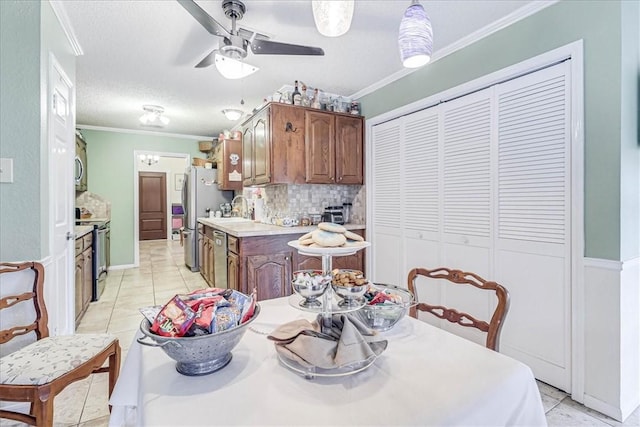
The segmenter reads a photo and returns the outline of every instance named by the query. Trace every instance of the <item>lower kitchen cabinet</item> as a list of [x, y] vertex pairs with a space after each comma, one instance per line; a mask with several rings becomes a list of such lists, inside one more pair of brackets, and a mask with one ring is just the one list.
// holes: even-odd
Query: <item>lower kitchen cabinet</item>
[[214, 253], [213, 232], [213, 228], [201, 225], [199, 228], [199, 269], [202, 276], [208, 284], [210, 286], [215, 286], [214, 265]]
[[[256, 288], [258, 301], [286, 296], [292, 294], [291, 283], [293, 271], [303, 269], [321, 269], [322, 262], [321, 257], [311, 257], [301, 255], [286, 243], [299, 238], [302, 234], [271, 235], [250, 237], [241, 237], [229, 236], [227, 258], [228, 286], [249, 295]], [[364, 249], [350, 256], [332, 258], [333, 268], [346, 268], [364, 271]], [[363, 230], [356, 230], [359, 234], [364, 235]]]
[[290, 283], [292, 276], [292, 265], [293, 251], [277, 253], [271, 253], [263, 255], [251, 255], [246, 257], [246, 293], [250, 293], [255, 287], [258, 301], [286, 296], [291, 294], [291, 288]]
[[75, 244], [75, 322], [76, 328], [88, 308], [92, 298], [93, 288], [93, 235], [89, 233], [76, 239]]
[[234, 253], [228, 252], [227, 257], [227, 264], [228, 284], [228, 288], [236, 290], [240, 290], [239, 273], [239, 256]]

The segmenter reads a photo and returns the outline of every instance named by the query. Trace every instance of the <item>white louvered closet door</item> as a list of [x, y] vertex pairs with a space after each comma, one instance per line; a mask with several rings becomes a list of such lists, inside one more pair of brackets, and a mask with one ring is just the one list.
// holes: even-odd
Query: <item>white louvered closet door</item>
[[372, 239], [376, 245], [372, 260], [372, 271], [375, 282], [398, 284], [398, 280], [401, 274], [401, 235], [399, 209], [401, 202], [400, 184], [401, 180], [400, 172], [401, 158], [401, 152], [398, 145], [401, 140], [401, 125], [400, 120], [393, 120], [373, 127], [372, 162], [375, 166], [371, 184], [372, 194], [371, 218], [373, 222]]
[[506, 285], [511, 295], [511, 307], [502, 334], [501, 351], [531, 365], [538, 378], [564, 389], [570, 390], [570, 281], [571, 277], [570, 226], [571, 201], [569, 80], [568, 63], [563, 63], [496, 86], [497, 112], [497, 176], [495, 204], [496, 214], [495, 273], [496, 280]]
[[[443, 104], [441, 117], [442, 123], [442, 168], [441, 179], [442, 197], [441, 202], [443, 226], [441, 251], [442, 255], [442, 266], [473, 272], [483, 277], [491, 277], [492, 251], [491, 245], [492, 229], [491, 174], [492, 158], [492, 89], [486, 89]], [[442, 303], [483, 319], [488, 319], [493, 308], [493, 299], [485, 293], [456, 286], [443, 286]], [[479, 343], [483, 344], [486, 336], [473, 328], [460, 328], [447, 322], [440, 322], [442, 327]]]

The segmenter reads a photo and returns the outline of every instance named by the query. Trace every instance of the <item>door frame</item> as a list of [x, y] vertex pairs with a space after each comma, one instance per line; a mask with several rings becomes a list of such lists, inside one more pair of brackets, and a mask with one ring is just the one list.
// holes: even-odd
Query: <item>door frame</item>
[[[583, 40], [579, 40], [478, 78], [384, 113], [366, 120], [365, 166], [366, 182], [373, 182], [373, 172], [370, 163], [372, 156], [372, 138], [374, 126], [436, 105], [445, 100], [453, 99], [544, 68], [570, 59], [571, 112], [570, 116], [571, 176], [571, 198], [572, 202], [571, 219], [571, 271], [569, 308], [570, 312], [565, 314], [570, 323], [569, 329], [570, 339], [568, 362], [570, 374], [571, 395], [572, 399], [582, 403], [584, 399], [585, 373], [585, 317], [584, 250], [584, 65]], [[366, 260], [366, 271], [375, 273], [372, 251], [367, 251]], [[367, 185], [366, 194], [366, 206], [373, 206], [372, 191]], [[366, 223], [373, 224], [372, 210], [367, 208]]]
[[[138, 182], [140, 169], [139, 155], [143, 154], [148, 155], [157, 155], [161, 158], [179, 158], [184, 159], [186, 164], [189, 164], [191, 160], [191, 155], [183, 153], [178, 153], [162, 152], [146, 150], [134, 150], [133, 154], [134, 174], [133, 172], [134, 204], [133, 212], [134, 216], [134, 263], [133, 267], [139, 267], [140, 263], [139, 244], [140, 246], [139, 233], [139, 186]], [[171, 203], [170, 192], [171, 188], [170, 171], [166, 170], [158, 170], [153, 171], [167, 174], [166, 183], [167, 223], [169, 228], [168, 229], [167, 240], [171, 235], [170, 223], [171, 213]]]

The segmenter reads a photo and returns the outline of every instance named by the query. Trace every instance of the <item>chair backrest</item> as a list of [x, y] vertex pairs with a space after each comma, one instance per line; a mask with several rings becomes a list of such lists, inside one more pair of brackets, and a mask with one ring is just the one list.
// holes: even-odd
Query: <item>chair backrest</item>
[[[473, 273], [441, 267], [431, 270], [420, 268], [413, 268], [408, 275], [408, 288], [414, 295], [418, 304], [410, 308], [410, 315], [416, 319], [418, 310], [430, 313], [437, 317], [462, 326], [476, 328], [487, 333], [486, 347], [493, 350], [498, 351], [500, 332], [509, 307], [509, 295], [507, 289], [493, 281], [487, 281]], [[498, 301], [497, 305], [489, 322], [477, 319], [469, 314], [439, 305], [431, 305], [425, 302], [420, 302], [415, 284], [415, 279], [420, 276], [433, 279], [443, 279], [456, 284], [469, 285], [479, 289], [495, 292]]]
[[[44, 302], [43, 292], [44, 276], [44, 268], [42, 264], [35, 262], [26, 262], [22, 263], [0, 263], [0, 309], [3, 321], [0, 325], [3, 329], [0, 332], [0, 344], [6, 343], [16, 337], [34, 332], [37, 340], [49, 336], [47, 311]], [[26, 322], [21, 314], [25, 312], [35, 312], [35, 319], [31, 320], [31, 316]], [[28, 287], [21, 289], [18, 285], [28, 280]], [[18, 304], [26, 309], [28, 305], [32, 305], [32, 310], [22, 310]], [[8, 321], [9, 317], [18, 323]]]

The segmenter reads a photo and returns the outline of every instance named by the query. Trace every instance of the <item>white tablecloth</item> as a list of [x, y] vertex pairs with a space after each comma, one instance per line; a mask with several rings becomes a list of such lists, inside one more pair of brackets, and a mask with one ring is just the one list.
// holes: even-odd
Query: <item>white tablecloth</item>
[[520, 362], [407, 316], [390, 331], [382, 334], [390, 341], [387, 350], [366, 370], [349, 376], [333, 378], [319, 377], [309, 380], [283, 366], [277, 358], [273, 343], [264, 336], [278, 325], [297, 318], [313, 318], [313, 314], [302, 312], [291, 307], [286, 298], [261, 302], [261, 312], [232, 353], [233, 358], [229, 365], [217, 372], [199, 377], [182, 376], [175, 369], [175, 362], [160, 349], [145, 347], [135, 342], [131, 346], [110, 402], [113, 406], [110, 421], [111, 426], [138, 425], [157, 426], [236, 425], [386, 425], [481, 425], [485, 426], [512, 425], [538, 426], [547, 424], [537, 385], [530, 369]]

